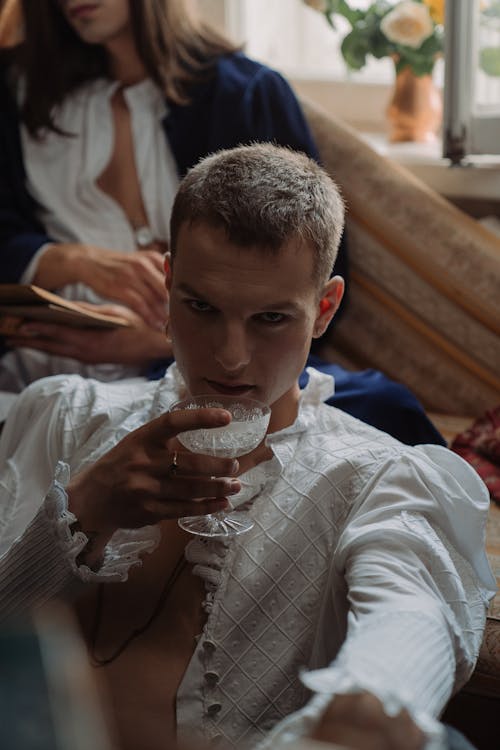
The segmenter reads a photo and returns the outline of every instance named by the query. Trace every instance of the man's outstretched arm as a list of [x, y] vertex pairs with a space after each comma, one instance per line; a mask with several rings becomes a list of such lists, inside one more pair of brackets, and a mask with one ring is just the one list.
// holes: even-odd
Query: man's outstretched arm
[[488, 600], [494, 593], [495, 583], [485, 557], [483, 536], [488, 504], [487, 492], [471, 468], [444, 448], [430, 446], [402, 451], [400, 456], [384, 461], [353, 503], [334, 555], [330, 589], [325, 601], [318, 637], [328, 643], [329, 623], [344, 617], [342, 606], [347, 616], [345, 641], [331, 664], [302, 673], [302, 681], [315, 695], [304, 708], [282, 721], [260, 747], [278, 747], [290, 737], [307, 735], [358, 748], [371, 748], [369, 737], [374, 732], [384, 739], [380, 747], [395, 747], [393, 738], [405, 726], [408, 730], [408, 748], [418, 747], [419, 737], [425, 736], [425, 748], [445, 748], [444, 729], [437, 719], [452, 693], [468, 679], [474, 667], [482, 637]]

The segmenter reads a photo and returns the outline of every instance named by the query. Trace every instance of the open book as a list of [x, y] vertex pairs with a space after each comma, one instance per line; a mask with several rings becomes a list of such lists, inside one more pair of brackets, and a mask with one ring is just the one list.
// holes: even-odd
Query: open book
[[51, 322], [76, 327], [114, 328], [131, 325], [126, 319], [117, 316], [91, 311], [78, 303], [66, 300], [58, 295], [33, 285], [7, 284], [0, 284], [0, 335], [14, 335], [21, 322], [28, 320], [37, 320]]

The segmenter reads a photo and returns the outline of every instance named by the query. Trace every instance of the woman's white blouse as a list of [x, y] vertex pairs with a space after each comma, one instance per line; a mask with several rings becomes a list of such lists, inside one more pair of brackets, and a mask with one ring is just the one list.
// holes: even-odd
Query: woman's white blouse
[[[137, 250], [133, 232], [128, 219], [120, 205], [95, 184], [111, 159], [114, 141], [111, 99], [119, 83], [100, 79], [82, 88], [67, 98], [57, 111], [55, 119], [57, 125], [68, 137], [48, 131], [40, 141], [30, 135], [25, 126], [21, 125], [21, 138], [28, 189], [41, 207], [39, 216], [49, 236], [59, 242], [77, 242], [128, 253]], [[122, 90], [130, 112], [136, 166], [149, 225], [156, 238], [167, 242], [169, 235], [169, 218], [179, 180], [176, 165], [161, 123], [168, 112], [164, 96], [150, 79]], [[82, 285], [64, 288], [64, 297], [82, 299]], [[33, 273], [32, 267], [22, 278], [27, 284]], [[88, 301], [94, 301], [95, 295], [85, 296]]]
[[[488, 497], [484, 486], [470, 466], [448, 450], [438, 446], [409, 447], [321, 402], [332, 392], [331, 378], [311, 370], [295, 424], [266, 438], [274, 457], [243, 475], [246, 504], [256, 523], [253, 530], [229, 542], [195, 539], [186, 547], [186, 557], [205, 582], [207, 619], [177, 694], [177, 720], [179, 736], [187, 740], [194, 727], [204, 742], [221, 736], [237, 747], [277, 748], [308, 732], [333, 694], [368, 689], [380, 697], [389, 713], [406, 706], [428, 735], [427, 750], [441, 748], [441, 729], [436, 719], [451, 694], [468, 679], [479, 651], [488, 601], [496, 587], [483, 550]], [[162, 413], [179, 397], [182, 384], [175, 364], [160, 383], [103, 384], [65, 376], [39, 382], [25, 391], [4, 429], [0, 460], [6, 468], [0, 477], [0, 569], [0, 614], [15, 611], [28, 603], [39, 604], [76, 581], [125, 580], [128, 568], [157, 543], [158, 528], [116, 532], [109, 544], [102, 569], [96, 574], [74, 561], [87, 540], [81, 532], [71, 536], [64, 487], [68, 474], [94, 461], [129, 432]], [[30, 442], [20, 440], [29, 424]]]
[[[122, 208], [114, 199], [99, 188], [96, 182], [111, 158], [114, 139], [111, 99], [119, 83], [101, 79], [81, 88], [66, 99], [56, 112], [55, 122], [67, 137], [49, 131], [39, 140], [31, 136], [25, 126], [21, 124], [21, 139], [28, 189], [40, 206], [39, 217], [50, 237], [57, 242], [76, 242], [123, 252], [137, 251], [133, 230]], [[162, 124], [168, 112], [164, 95], [150, 79], [122, 90], [130, 111], [135, 160], [145, 208], [151, 230], [158, 240], [168, 241], [170, 215], [179, 180], [176, 164]], [[117, 364], [88, 365], [78, 361], [28, 349], [19, 348], [3, 356], [0, 389], [18, 391], [38, 378], [63, 372], [77, 373], [104, 381], [114, 380], [139, 374], [139, 368]], [[81, 282], [56, 290], [66, 299], [100, 303], [107, 301]], [[43, 245], [34, 256], [20, 279], [21, 283], [31, 283], [41, 256], [49, 245]]]

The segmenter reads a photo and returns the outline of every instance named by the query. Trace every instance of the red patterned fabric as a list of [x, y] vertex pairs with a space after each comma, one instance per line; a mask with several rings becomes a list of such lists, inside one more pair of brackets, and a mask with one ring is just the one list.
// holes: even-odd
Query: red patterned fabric
[[472, 465], [487, 486], [492, 500], [500, 505], [500, 406], [488, 411], [481, 417], [468, 429], [457, 436], [451, 445], [451, 449]]

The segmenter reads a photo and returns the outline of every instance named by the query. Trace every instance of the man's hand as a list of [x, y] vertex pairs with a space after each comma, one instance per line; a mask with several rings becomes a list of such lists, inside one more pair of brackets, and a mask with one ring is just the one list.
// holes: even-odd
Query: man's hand
[[[232, 418], [227, 411], [215, 407], [197, 410], [181, 410], [167, 413], [132, 432], [97, 461], [75, 476], [68, 485], [69, 509], [76, 515], [82, 530], [93, 537], [93, 552], [97, 558], [111, 536], [118, 528], [136, 528], [183, 516], [205, 514], [224, 509], [227, 505], [227, 497], [239, 491], [241, 484], [234, 476], [239, 467], [235, 459], [210, 457], [181, 450], [175, 436], [183, 431], [200, 428], [213, 428], [228, 424]], [[177, 467], [172, 470], [175, 454]]]
[[87, 285], [104, 298], [113, 300], [123, 304], [133, 310], [151, 327], [158, 329], [165, 324], [167, 299], [162, 254], [154, 250], [143, 250], [130, 253], [125, 253], [84, 244], [58, 243], [48, 247], [40, 257], [33, 283], [47, 289], [57, 289], [67, 284], [81, 282]]
[[356, 694], [338, 695], [333, 698], [320, 720], [312, 736], [313, 739], [341, 745], [354, 750], [421, 750], [425, 743], [424, 735], [414, 722], [407, 711], [403, 710], [395, 716], [388, 716], [385, 712], [381, 701], [372, 693], [364, 692]]
[[138, 315], [127, 308], [116, 305], [92, 305], [88, 303], [78, 303], [92, 311], [116, 315], [129, 321], [131, 327], [111, 329], [87, 328], [76, 328], [65, 325], [36, 321], [27, 321], [21, 325], [15, 336], [11, 336], [5, 341], [10, 348], [23, 347], [39, 350], [54, 355], [72, 358], [87, 364], [114, 363], [134, 365], [143, 367], [156, 360], [171, 356], [171, 347], [167, 340], [165, 332], [150, 328]]

